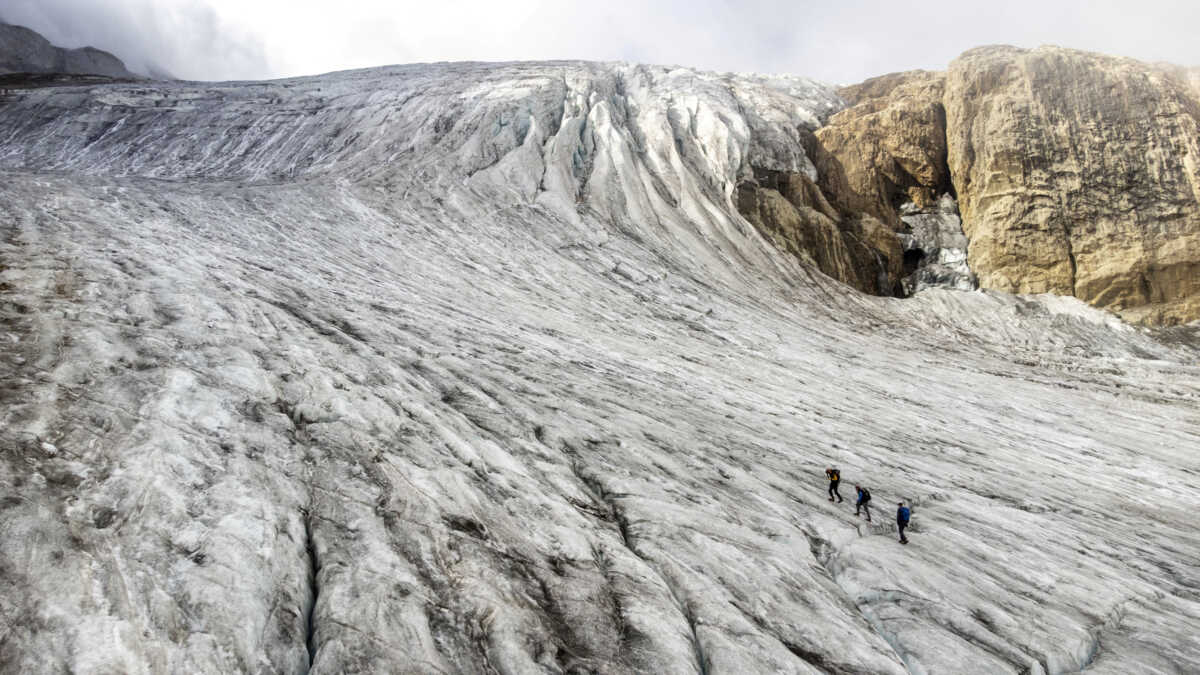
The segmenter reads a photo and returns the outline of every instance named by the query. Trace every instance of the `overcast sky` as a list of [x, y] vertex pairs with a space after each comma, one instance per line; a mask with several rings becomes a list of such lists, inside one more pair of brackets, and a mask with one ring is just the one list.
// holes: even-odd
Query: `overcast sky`
[[666, 0], [662, 2], [501, 0], [474, 1], [339, 0], [333, 3], [304, 0], [0, 0], [0, 19], [33, 28], [61, 47], [91, 45], [113, 52], [137, 71], [156, 67], [186, 79], [256, 79], [308, 74], [387, 64], [449, 60], [529, 60], [562, 59], [617, 60], [691, 66], [709, 70], [790, 73], [846, 84], [884, 73], [915, 68], [939, 69], [963, 50], [983, 44], [1061, 45], [1144, 59], [1200, 66], [1200, 0], [928, 0], [913, 2], [882, 2], [862, 0]]

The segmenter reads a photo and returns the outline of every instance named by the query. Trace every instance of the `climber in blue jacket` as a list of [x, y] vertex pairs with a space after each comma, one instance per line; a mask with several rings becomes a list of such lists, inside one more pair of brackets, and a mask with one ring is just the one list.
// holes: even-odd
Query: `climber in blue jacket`
[[867, 522], [872, 522], [869, 507], [869, 503], [872, 498], [868, 489], [859, 485], [855, 485], [857, 499], [855, 515], [859, 515], [860, 511], [865, 512]]
[[899, 531], [900, 543], [907, 545], [908, 541], [904, 533], [905, 529], [909, 523], [911, 513], [909, 508], [902, 501], [898, 503], [897, 522]]

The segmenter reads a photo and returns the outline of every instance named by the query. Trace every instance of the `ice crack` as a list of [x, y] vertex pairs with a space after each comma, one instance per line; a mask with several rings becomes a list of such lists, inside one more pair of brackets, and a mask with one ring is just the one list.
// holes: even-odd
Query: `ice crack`
[[313, 537], [312, 518], [310, 513], [306, 510], [302, 513], [304, 525], [307, 568], [306, 578], [308, 583], [306, 607], [306, 631], [305, 642], [308, 655], [308, 669], [310, 673], [315, 661], [318, 649], [316, 638], [316, 623], [315, 610], [320, 591], [318, 578], [320, 566], [317, 551]]

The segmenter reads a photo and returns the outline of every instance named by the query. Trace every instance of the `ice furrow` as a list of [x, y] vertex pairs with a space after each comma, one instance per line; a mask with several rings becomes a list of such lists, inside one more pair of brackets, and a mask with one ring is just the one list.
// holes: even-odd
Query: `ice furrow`
[[313, 530], [310, 515], [306, 512], [301, 515], [304, 523], [305, 546], [307, 565], [306, 574], [308, 586], [304, 593], [305, 601], [305, 621], [306, 631], [304, 639], [308, 657], [308, 666], [305, 672], [310, 672], [316, 663], [319, 649], [316, 614], [316, 608], [320, 595], [319, 582], [320, 566], [316, 548], [313, 538]]

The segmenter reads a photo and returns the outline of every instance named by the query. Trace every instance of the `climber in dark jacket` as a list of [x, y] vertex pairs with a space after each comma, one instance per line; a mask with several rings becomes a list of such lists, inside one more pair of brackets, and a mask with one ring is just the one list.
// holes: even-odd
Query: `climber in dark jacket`
[[869, 509], [869, 504], [871, 497], [869, 490], [858, 485], [855, 486], [857, 496], [855, 516], [859, 515], [860, 509], [865, 515], [868, 522], [872, 521]]
[[897, 521], [900, 539], [898, 540], [903, 544], [907, 544], [908, 541], [904, 533], [905, 528], [908, 526], [910, 518], [910, 510], [902, 501], [898, 503]]
[[832, 502], [836, 496], [838, 503], [844, 501], [838, 492], [838, 487], [840, 479], [840, 471], [835, 468], [828, 468], [825, 472], [830, 482], [829, 485], [829, 500]]

